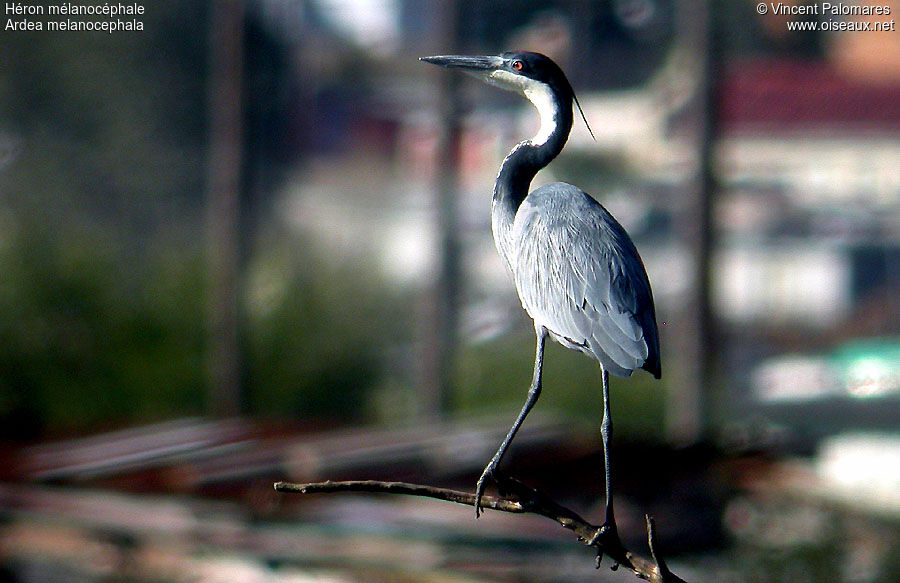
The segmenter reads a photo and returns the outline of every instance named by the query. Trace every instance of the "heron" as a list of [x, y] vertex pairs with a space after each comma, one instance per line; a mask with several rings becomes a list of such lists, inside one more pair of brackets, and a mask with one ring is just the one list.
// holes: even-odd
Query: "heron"
[[422, 61], [450, 69], [458, 69], [492, 84], [521, 94], [535, 106], [541, 121], [536, 135], [515, 145], [501, 164], [492, 196], [492, 231], [497, 250], [516, 287], [523, 308], [533, 320], [536, 337], [536, 352], [532, 379], [524, 406], [476, 484], [475, 513], [478, 518], [487, 481], [495, 479], [495, 472], [514, 437], [541, 394], [544, 346], [548, 336], [566, 347], [596, 358], [601, 368], [603, 411], [601, 427], [605, 469], [605, 519], [591, 543], [605, 536], [607, 543], [620, 545], [614, 515], [611, 464], [611, 440], [613, 432], [609, 393], [609, 373], [625, 378], [640, 367], [658, 379], [661, 375], [659, 338], [650, 282], [638, 251], [624, 228], [598, 201], [578, 187], [562, 182], [553, 182], [528, 192], [534, 176], [557, 156], [566, 144], [573, 122], [573, 103], [585, 117], [567, 76], [555, 62], [541, 53], [516, 51], [494, 56], [462, 56], [456, 55], [421, 57]]

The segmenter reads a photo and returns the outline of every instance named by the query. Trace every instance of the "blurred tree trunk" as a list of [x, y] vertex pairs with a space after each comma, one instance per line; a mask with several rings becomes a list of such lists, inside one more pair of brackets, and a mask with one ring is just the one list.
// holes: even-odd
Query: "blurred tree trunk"
[[244, 0], [215, 0], [211, 2], [211, 21], [209, 35], [209, 144], [206, 213], [206, 233], [208, 249], [207, 375], [209, 413], [218, 416], [231, 416], [240, 413], [242, 401], [242, 365], [239, 328], [240, 316], [240, 280], [239, 259], [240, 237], [239, 218], [243, 141], [244, 137], [242, 97], [243, 61], [243, 30]]
[[[460, 76], [439, 72], [431, 72], [439, 89], [438, 106], [440, 123], [438, 144], [436, 150], [436, 181], [435, 185], [439, 250], [437, 277], [425, 301], [423, 351], [421, 365], [421, 386], [419, 408], [420, 419], [427, 421], [444, 417], [451, 406], [458, 338], [458, 326], [460, 271], [460, 254], [458, 209], [459, 191], [461, 117]], [[435, 29], [435, 44], [443, 52], [455, 52], [458, 47], [459, 6], [456, 1], [440, 1]]]
[[687, 445], [711, 438], [712, 413], [715, 409], [714, 372], [716, 368], [714, 315], [711, 306], [711, 253], [714, 244], [713, 203], [719, 186], [715, 161], [715, 149], [718, 139], [718, 94], [722, 58], [715, 3], [705, 0], [680, 0], [678, 4], [678, 45], [675, 50], [686, 51], [693, 66], [689, 73], [696, 75], [694, 96], [688, 105], [688, 117], [695, 131], [696, 148], [695, 167], [685, 183], [685, 198], [677, 218], [678, 235], [688, 251], [691, 270], [689, 288], [679, 307], [679, 324], [677, 333], [670, 334], [667, 363], [671, 363], [666, 425], [667, 436], [672, 443]]

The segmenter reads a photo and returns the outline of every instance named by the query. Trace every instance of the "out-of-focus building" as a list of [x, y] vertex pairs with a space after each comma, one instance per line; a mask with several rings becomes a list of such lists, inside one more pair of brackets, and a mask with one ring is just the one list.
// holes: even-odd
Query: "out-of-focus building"
[[833, 326], [852, 313], [856, 304], [886, 285], [897, 286], [896, 273], [900, 263], [900, 145], [900, 85], [866, 83], [827, 64], [758, 62], [737, 67], [725, 79], [722, 104], [723, 137], [720, 148], [722, 174], [725, 190], [717, 213], [724, 238], [716, 295], [721, 316], [730, 321], [792, 322], [819, 329]]

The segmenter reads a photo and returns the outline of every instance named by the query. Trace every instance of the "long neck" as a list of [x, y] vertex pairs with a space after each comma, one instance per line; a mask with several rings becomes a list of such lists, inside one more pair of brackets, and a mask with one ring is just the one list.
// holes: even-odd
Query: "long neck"
[[559, 154], [566, 142], [572, 125], [573, 117], [571, 98], [561, 103], [557, 94], [547, 91], [537, 93], [525, 94], [538, 110], [541, 118], [541, 128], [532, 139], [521, 142], [507, 155], [503, 162], [495, 184], [492, 205], [492, 221], [495, 239], [502, 256], [509, 251], [504, 240], [505, 236], [510, 233], [515, 214], [528, 193], [530, 184], [537, 172], [548, 164]]

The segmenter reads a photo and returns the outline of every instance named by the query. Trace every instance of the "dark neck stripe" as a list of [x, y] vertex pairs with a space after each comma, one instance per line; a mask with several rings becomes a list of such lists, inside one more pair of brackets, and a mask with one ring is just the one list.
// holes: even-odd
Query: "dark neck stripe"
[[542, 145], [536, 146], [529, 141], [521, 142], [509, 153], [503, 162], [494, 188], [494, 204], [502, 204], [507, 212], [514, 214], [528, 193], [530, 184], [537, 172], [548, 164], [559, 154], [566, 142], [572, 126], [573, 118], [571, 99], [565, 104], [557, 104], [554, 120], [555, 127], [550, 136]]

